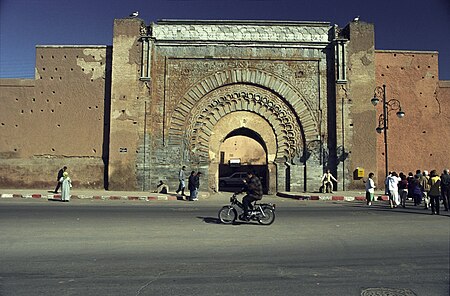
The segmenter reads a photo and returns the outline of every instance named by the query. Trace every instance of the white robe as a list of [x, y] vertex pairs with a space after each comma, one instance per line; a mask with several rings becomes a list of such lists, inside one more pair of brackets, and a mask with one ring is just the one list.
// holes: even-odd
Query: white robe
[[70, 177], [65, 177], [67, 178], [61, 177], [60, 181], [62, 185], [61, 188], [61, 200], [64, 201], [70, 201], [70, 196], [71, 198], [70, 191], [70, 190], [72, 186]]

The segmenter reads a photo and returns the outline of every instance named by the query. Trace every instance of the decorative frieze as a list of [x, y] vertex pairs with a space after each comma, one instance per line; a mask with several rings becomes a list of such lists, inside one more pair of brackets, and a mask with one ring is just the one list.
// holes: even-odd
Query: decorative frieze
[[330, 24], [326, 22], [276, 22], [272, 21], [260, 22], [215, 21], [160, 21], [157, 23], [152, 24], [152, 37], [159, 41], [193, 41], [197, 42], [201, 41], [220, 42], [258, 42], [281, 43], [329, 43], [329, 38]]

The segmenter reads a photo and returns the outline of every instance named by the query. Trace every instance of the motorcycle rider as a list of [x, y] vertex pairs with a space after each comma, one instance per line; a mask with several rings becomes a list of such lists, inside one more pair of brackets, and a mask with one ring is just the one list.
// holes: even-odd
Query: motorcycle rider
[[245, 185], [244, 187], [241, 191], [236, 193], [240, 193], [245, 191], [248, 194], [243, 197], [242, 201], [244, 209], [243, 219], [248, 220], [250, 218], [248, 214], [249, 210], [252, 206], [251, 203], [257, 200], [261, 200], [262, 199], [263, 191], [261, 182], [254, 172], [247, 172], [247, 179], [243, 181]]

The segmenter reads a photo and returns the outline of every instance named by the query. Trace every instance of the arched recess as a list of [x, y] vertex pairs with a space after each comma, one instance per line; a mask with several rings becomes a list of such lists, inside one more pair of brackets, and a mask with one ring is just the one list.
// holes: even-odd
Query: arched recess
[[[211, 135], [209, 141], [208, 183], [210, 188], [218, 188], [220, 153], [220, 145], [229, 137], [235, 135], [246, 135], [258, 141], [266, 152], [266, 156], [268, 181], [268, 186], [269, 192], [276, 192], [277, 168], [276, 169], [277, 139], [275, 131], [268, 120], [256, 113], [248, 111], [237, 111], [227, 114], [219, 119], [211, 131]], [[246, 130], [250, 133], [241, 133]]]
[[268, 162], [267, 151], [267, 146], [265, 141], [261, 135], [261, 134], [254, 131], [254, 130], [247, 127], [241, 127], [236, 129], [235, 129], [228, 134], [223, 141], [224, 142], [230, 138], [238, 136], [243, 136], [252, 139], [258, 143], [264, 151], [266, 156], [265, 159], [266, 164]]

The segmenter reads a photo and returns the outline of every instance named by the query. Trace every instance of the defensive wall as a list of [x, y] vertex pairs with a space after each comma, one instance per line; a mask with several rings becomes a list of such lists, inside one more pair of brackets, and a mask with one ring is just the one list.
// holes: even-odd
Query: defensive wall
[[36, 55], [35, 79], [0, 79], [0, 99], [1, 103], [0, 126], [0, 186], [4, 188], [18, 187], [29, 188], [56, 186], [56, 173], [64, 164], [69, 167], [75, 186], [87, 188], [102, 188], [104, 183], [105, 161], [106, 156], [104, 146], [108, 140], [109, 100], [108, 64], [110, 65], [111, 48], [106, 46], [36, 46]]
[[361, 22], [352, 22], [342, 29], [324, 22], [165, 21], [147, 25], [141, 19], [120, 19], [114, 21], [113, 46], [36, 46], [36, 79], [0, 79], [0, 139], [0, 188], [19, 188], [54, 187], [57, 170], [64, 165], [68, 166], [75, 186], [82, 188], [102, 188], [150, 191], [160, 178], [175, 188], [177, 171], [182, 164], [205, 173], [201, 190], [217, 190], [221, 144], [232, 135], [249, 137], [261, 144], [265, 153], [270, 191], [317, 191], [323, 169], [330, 167], [339, 180], [338, 190], [363, 188], [362, 178], [353, 178], [356, 168], [364, 168], [366, 177], [370, 171], [376, 172], [379, 187], [384, 179], [384, 138], [375, 131], [381, 110], [373, 107], [370, 101], [376, 86], [386, 85], [387, 97], [400, 100], [406, 116], [400, 120], [392, 113], [389, 118], [389, 166], [392, 170], [408, 172], [418, 169], [441, 169], [450, 166], [447, 149], [450, 138], [450, 86], [448, 81], [438, 81], [438, 52], [375, 50], [374, 25]]
[[[438, 52], [386, 50], [376, 50], [376, 77], [377, 85], [386, 85], [386, 96], [387, 100], [397, 99], [401, 102], [401, 106], [406, 115], [403, 119], [396, 118], [394, 109], [389, 115], [388, 132], [388, 144], [389, 170], [403, 173], [414, 172], [418, 169], [430, 171], [436, 169], [440, 175], [445, 168], [450, 168], [449, 144], [450, 140], [450, 81], [439, 81]], [[377, 155], [379, 165], [378, 179], [384, 180], [384, 163], [385, 153], [383, 136], [378, 134]], [[382, 113], [381, 106], [378, 106], [378, 114]]]

